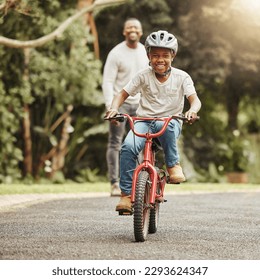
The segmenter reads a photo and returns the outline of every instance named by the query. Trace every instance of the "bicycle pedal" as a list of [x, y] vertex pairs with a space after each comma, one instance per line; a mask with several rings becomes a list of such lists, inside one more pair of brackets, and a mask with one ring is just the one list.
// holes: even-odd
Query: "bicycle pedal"
[[169, 184], [174, 184], [179, 185], [181, 183], [179, 182], [171, 182], [170, 179], [167, 179], [166, 183]]
[[128, 216], [132, 215], [132, 212], [126, 211], [118, 211], [119, 216]]
[[159, 203], [163, 203], [168, 201], [166, 199], [162, 199], [160, 200], [155, 200]]
[[160, 203], [166, 202], [164, 201], [166, 200], [162, 197], [158, 197], [157, 199], [156, 197], [156, 201]]

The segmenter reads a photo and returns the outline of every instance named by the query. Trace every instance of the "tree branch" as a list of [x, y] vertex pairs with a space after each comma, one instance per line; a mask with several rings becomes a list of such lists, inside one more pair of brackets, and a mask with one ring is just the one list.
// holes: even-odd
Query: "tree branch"
[[7, 3], [3, 3], [1, 4], [0, 5], [0, 10], [3, 10], [5, 8], [6, 4]]
[[4, 3], [0, 4], [0, 11], [3, 10], [4, 10], [5, 15], [7, 13], [9, 9], [15, 9], [18, 4], [19, 6], [19, 2], [22, 0], [6, 0]]
[[49, 34], [35, 40], [23, 41], [12, 39], [7, 38], [2, 36], [0, 36], [0, 44], [12, 48], [34, 48], [39, 47], [50, 41], [61, 37], [63, 33], [72, 23], [83, 15], [88, 12], [92, 12], [95, 9], [99, 7], [109, 6], [115, 4], [122, 4], [128, 1], [129, 0], [96, 0], [93, 4], [89, 6], [84, 8], [75, 14], [64, 21], [59, 27]]

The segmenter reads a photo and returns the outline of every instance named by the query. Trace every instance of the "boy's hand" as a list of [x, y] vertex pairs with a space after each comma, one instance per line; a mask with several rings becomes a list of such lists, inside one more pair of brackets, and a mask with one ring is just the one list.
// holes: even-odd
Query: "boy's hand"
[[105, 115], [105, 118], [108, 119], [114, 117], [119, 113], [116, 109], [111, 108], [109, 109], [108, 110]]
[[[110, 108], [106, 113], [105, 115], [105, 119], [108, 119], [116, 116], [119, 112], [115, 109]], [[119, 122], [115, 120], [110, 120], [111, 123], [118, 126], [119, 124]]]
[[193, 111], [190, 110], [186, 112], [185, 115], [185, 117], [189, 120], [187, 121], [190, 125], [192, 124], [196, 121], [197, 117], [197, 113]]

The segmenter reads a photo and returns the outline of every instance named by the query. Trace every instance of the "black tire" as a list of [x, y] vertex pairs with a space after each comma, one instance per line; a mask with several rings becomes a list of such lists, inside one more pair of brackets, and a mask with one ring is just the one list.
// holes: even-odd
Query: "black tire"
[[[149, 231], [150, 234], [156, 233], [158, 226], [159, 220], [159, 216], [160, 204], [159, 202], [155, 202], [154, 209], [153, 207], [150, 211]], [[156, 166], [157, 173], [160, 174], [160, 169], [157, 167]], [[157, 186], [157, 191], [158, 195], [160, 193], [159, 186]]]
[[150, 191], [150, 187], [148, 182], [149, 176], [149, 174], [145, 171], [141, 171], [138, 177], [138, 179], [136, 187], [135, 197], [133, 221], [134, 223], [134, 230], [135, 240], [138, 242], [143, 242], [146, 240], [148, 233], [149, 226], [150, 212], [150, 208], [148, 204], [149, 203]]
[[156, 233], [158, 226], [159, 219], [159, 215], [160, 203], [156, 202], [154, 208], [150, 209], [150, 215], [149, 226], [149, 230], [148, 230], [150, 234]]

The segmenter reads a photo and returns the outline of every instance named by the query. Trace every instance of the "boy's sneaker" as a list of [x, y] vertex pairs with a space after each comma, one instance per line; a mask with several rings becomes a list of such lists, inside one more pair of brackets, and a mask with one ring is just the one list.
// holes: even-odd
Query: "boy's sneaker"
[[117, 182], [111, 185], [111, 191], [110, 195], [113, 196], [121, 196], [121, 191], [119, 187], [119, 185]]
[[170, 183], [175, 184], [177, 184], [185, 181], [186, 179], [184, 175], [181, 167], [180, 164], [176, 164], [175, 166], [168, 168], [167, 169], [169, 175], [170, 181]]
[[121, 194], [121, 197], [119, 202], [116, 207], [116, 211], [123, 212], [132, 212], [132, 206], [131, 199], [131, 195], [129, 195]]

